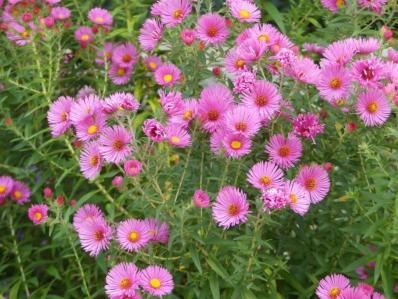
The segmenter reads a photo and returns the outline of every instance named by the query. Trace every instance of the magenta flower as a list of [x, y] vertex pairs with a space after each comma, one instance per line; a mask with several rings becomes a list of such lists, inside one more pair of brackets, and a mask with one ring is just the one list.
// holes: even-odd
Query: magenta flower
[[227, 38], [229, 33], [228, 28], [225, 21], [225, 18], [217, 14], [212, 13], [208, 13], [200, 17], [198, 21], [196, 31], [197, 29], [198, 38], [202, 41], [207, 45], [210, 44], [214, 44], [218, 45], [224, 43]]
[[148, 119], [144, 121], [143, 126], [143, 131], [145, 135], [153, 141], [156, 142], [160, 142], [166, 139], [166, 131], [163, 125], [155, 119]]
[[318, 287], [316, 291], [316, 295], [321, 299], [335, 299], [340, 298], [339, 296], [341, 295], [344, 290], [350, 287], [350, 281], [344, 276], [340, 274], [333, 274], [326, 277], [321, 280]]
[[174, 287], [173, 277], [167, 270], [162, 267], [158, 266], [149, 266], [140, 272], [139, 279], [140, 284], [143, 290], [154, 296], [162, 297], [163, 296], [171, 293]]
[[100, 98], [93, 94], [87, 95], [89, 96], [79, 98], [75, 103], [74, 101], [70, 110], [70, 119], [73, 124], [76, 125], [97, 114], [102, 113], [102, 103]]
[[356, 110], [359, 116], [364, 122], [366, 126], [376, 126], [384, 124], [387, 120], [391, 112], [391, 108], [389, 102], [382, 91], [378, 89], [369, 89], [368, 91], [360, 94], [356, 106]]
[[51, 16], [56, 20], [60, 21], [64, 21], [70, 18], [71, 14], [71, 12], [68, 8], [64, 7], [53, 7], [51, 10]]
[[109, 62], [110, 61], [112, 57], [112, 53], [115, 46], [114, 44], [110, 42], [105, 42], [107, 43], [104, 43], [103, 49], [97, 49], [97, 57], [95, 60], [95, 61], [98, 65], [102, 65], [106, 62], [105, 61]]
[[357, 287], [348, 287], [341, 292], [341, 295], [337, 298], [340, 299], [368, 299], [371, 297], [367, 295], [366, 295], [364, 291], [361, 288]]
[[115, 64], [111, 64], [109, 71], [109, 78], [110, 76], [112, 82], [116, 85], [122, 85], [126, 84], [129, 80], [131, 76], [132, 72], [132, 67], [125, 67]]
[[380, 47], [380, 42], [375, 38], [371, 37], [369, 38], [362, 38], [354, 39], [352, 38], [357, 54], [364, 55], [371, 54], [378, 50]]
[[14, 181], [11, 177], [7, 176], [0, 176], [0, 199], [2, 199], [6, 197], [11, 193], [13, 189]]
[[129, 160], [124, 163], [124, 170], [127, 176], [135, 176], [141, 173], [142, 168], [142, 164], [137, 160]]
[[172, 116], [169, 120], [170, 123], [175, 123], [187, 128], [189, 124], [193, 119], [197, 117], [198, 113], [198, 101], [194, 99], [190, 99], [190, 100], [183, 101], [183, 104], [180, 111], [176, 112], [176, 115]]
[[322, 60], [323, 64], [328, 63], [336, 64], [345, 65], [351, 60], [354, 55], [356, 51], [356, 49], [354, 45], [346, 40], [341, 40], [333, 43], [328, 46], [325, 50], [323, 54], [326, 60]]
[[28, 216], [31, 221], [36, 225], [46, 222], [48, 218], [47, 211], [48, 213], [48, 206], [44, 204], [35, 204], [30, 207], [28, 211]]
[[164, 111], [168, 116], [172, 116], [180, 114], [182, 114], [182, 110], [184, 109], [184, 103], [183, 98], [181, 93], [177, 91], [171, 91], [167, 93], [162, 90], [158, 91], [160, 98], [160, 103]]
[[86, 251], [91, 256], [97, 256], [100, 252], [108, 249], [110, 245], [110, 241], [112, 238], [112, 228], [106, 222], [102, 217], [97, 217], [92, 219], [81, 224], [78, 231], [80, 242], [84, 251]]
[[70, 118], [69, 116], [73, 102], [73, 98], [65, 96], [61, 96], [54, 102], [50, 106], [49, 110], [47, 114], [47, 119], [50, 127], [51, 133], [54, 138], [58, 137], [65, 133], [71, 126]]
[[103, 112], [99, 111], [97, 113], [91, 116], [89, 116], [82, 121], [75, 125], [77, 138], [81, 140], [82, 141], [86, 141], [94, 139], [98, 137], [105, 127], [106, 125], [106, 117]]
[[117, 92], [104, 99], [103, 110], [105, 113], [110, 114], [120, 111], [134, 111], [138, 110], [139, 106], [139, 104], [135, 98], [131, 93], [119, 92]]
[[100, 153], [99, 146], [97, 142], [88, 142], [90, 143], [86, 143], [81, 153], [80, 158], [80, 168], [82, 172], [84, 177], [90, 180], [94, 179], [100, 172], [102, 167], [102, 158]]
[[307, 191], [299, 184], [293, 181], [286, 181], [285, 186], [285, 193], [287, 194], [290, 207], [294, 212], [302, 216], [308, 212], [311, 203], [309, 195]]
[[205, 208], [209, 206], [210, 204], [210, 198], [208, 194], [204, 191], [200, 189], [199, 189], [197, 190], [196, 190], [193, 196], [193, 203], [195, 207], [200, 208]]
[[234, 158], [238, 158], [248, 154], [251, 150], [251, 146], [252, 144], [251, 139], [241, 134], [240, 134], [229, 133], [224, 136], [222, 143], [225, 150], [225, 154], [230, 157]]
[[106, 161], [112, 163], [119, 163], [123, 161], [126, 157], [130, 155], [132, 151], [129, 145], [132, 140], [132, 135], [123, 127], [116, 125], [115, 126], [108, 128], [104, 130], [99, 139], [99, 147], [101, 154]]
[[117, 46], [113, 49], [112, 56], [112, 62], [117, 65], [121, 67], [128, 68], [130, 68], [136, 64], [138, 60], [139, 56], [135, 46], [131, 43], [126, 43]]
[[85, 223], [91, 221], [94, 219], [98, 218], [102, 218], [104, 217], [103, 213], [99, 207], [93, 204], [86, 204], [77, 210], [77, 211], [74, 216], [73, 221], [73, 225], [76, 231], [80, 231], [78, 230], [87, 224]]
[[343, 8], [346, 4], [346, 0], [321, 0], [321, 4], [326, 8], [334, 13], [338, 13], [339, 10]]
[[233, 49], [229, 50], [224, 60], [224, 64], [226, 69], [229, 73], [236, 74], [243, 72], [247, 69], [246, 65], [247, 63], [243, 57], [241, 56], [241, 52], [238, 51], [237, 48], [231, 48]]
[[267, 50], [268, 46], [264, 43], [255, 38], [250, 38], [246, 40], [237, 48], [237, 52], [240, 57], [247, 63], [253, 63], [261, 59], [264, 54]]
[[314, 141], [314, 139], [316, 136], [324, 131], [324, 125], [319, 122], [319, 118], [317, 115], [310, 113], [306, 113], [304, 114], [299, 114], [295, 119], [294, 118], [292, 123], [293, 127], [293, 132], [297, 135]]
[[75, 34], [75, 39], [84, 47], [86, 47], [88, 43], [90, 43], [94, 41], [94, 37], [92, 31], [90, 27], [82, 26], [75, 31], [74, 36]]
[[158, 68], [155, 72], [154, 74], [156, 82], [160, 85], [169, 87], [174, 85], [181, 77], [181, 71], [173, 64], [164, 64]]
[[113, 22], [113, 20], [112, 16], [108, 10], [96, 7], [95, 7], [88, 12], [88, 17], [91, 22], [97, 25], [102, 26], [111, 27]]
[[253, 187], [261, 190], [271, 188], [282, 188], [284, 183], [283, 178], [284, 175], [282, 170], [275, 164], [271, 162], [259, 162], [252, 166], [247, 175], [247, 180]]
[[271, 137], [269, 142], [266, 146], [265, 149], [269, 156], [271, 161], [273, 162], [283, 169], [287, 169], [293, 167], [295, 163], [297, 163], [301, 157], [302, 153], [302, 145], [300, 139], [291, 134], [286, 138], [281, 134], [276, 134]]
[[144, 220], [145, 225], [148, 227], [149, 233], [151, 237], [150, 242], [159, 243], [163, 243], [161, 244], [167, 245], [169, 238], [169, 227], [167, 223], [163, 222], [161, 222], [153, 218], [148, 218]]
[[231, 14], [241, 22], [254, 23], [258, 22], [259, 21], [261, 17], [261, 13], [260, 11], [255, 4], [250, 2], [246, 0], [234, 0], [231, 4], [230, 6]]
[[264, 212], [283, 209], [289, 204], [289, 197], [287, 193], [285, 192], [284, 188], [271, 188], [263, 190], [262, 191], [262, 199], [264, 204], [263, 209]]
[[181, 32], [180, 37], [184, 44], [188, 46], [192, 44], [195, 40], [196, 34], [194, 30], [189, 29], [185, 29]]
[[213, 217], [217, 224], [225, 229], [235, 226], [248, 220], [247, 216], [250, 212], [246, 194], [239, 189], [235, 187], [231, 186], [227, 186], [222, 188], [219, 192], [217, 196], [216, 201], [213, 205], [212, 210]]
[[107, 295], [111, 298], [118, 296], [122, 296], [123, 299], [126, 296], [135, 296], [137, 291], [140, 284], [139, 275], [139, 269], [135, 264], [131, 263], [121, 263], [114, 266], [108, 273], [106, 277], [105, 291]]
[[278, 39], [280, 34], [278, 30], [273, 26], [269, 24], [257, 24], [248, 30], [248, 37], [246, 38], [254, 38], [268, 46], [271, 46], [276, 43]]
[[158, 43], [161, 39], [163, 35], [163, 26], [157, 20], [153, 19], [147, 19], [144, 23], [140, 30], [140, 34], [138, 38], [142, 49], [145, 51], [151, 51], [155, 49]]
[[245, 71], [238, 74], [233, 81], [234, 87], [233, 91], [238, 94], [241, 94], [250, 93], [253, 89], [256, 82], [256, 74], [253, 72], [249, 71]]
[[232, 133], [237, 134], [241, 134], [247, 137], [251, 137], [255, 135], [259, 130], [261, 125], [256, 112], [255, 111], [244, 106], [240, 105], [232, 108], [225, 114], [224, 122], [226, 130], [230, 131]]
[[129, 219], [122, 222], [118, 225], [116, 234], [117, 236], [117, 240], [121, 248], [129, 252], [134, 251], [138, 251], [138, 250], [147, 246], [151, 238], [148, 228], [142, 220]]
[[295, 181], [305, 188], [309, 194], [312, 203], [317, 203], [323, 200], [329, 191], [330, 187], [330, 182], [328, 172], [318, 165], [314, 164], [315, 165], [306, 165], [301, 168], [295, 179]]
[[311, 53], [322, 55], [323, 55], [324, 51], [325, 51], [325, 47], [322, 46], [317, 44], [311, 43], [304, 43], [302, 48]]
[[330, 64], [322, 68], [319, 74], [318, 80], [316, 86], [319, 91], [320, 95], [327, 101], [331, 103], [335, 100], [345, 99], [349, 98], [350, 94], [350, 88], [352, 82], [350, 74], [344, 67], [339, 65]]
[[160, 8], [159, 10], [162, 23], [169, 28], [173, 28], [178, 24], [182, 23], [185, 18], [191, 13], [192, 9], [192, 4], [190, 0], [169, 0], [165, 1], [160, 1]]
[[366, 87], [371, 87], [378, 88], [383, 85], [379, 82], [384, 76], [384, 66], [382, 61], [375, 57], [373, 57], [367, 60], [359, 60], [353, 63], [352, 70], [352, 77], [359, 82], [361, 86]]
[[177, 124], [168, 124], [165, 130], [166, 132], [166, 137], [168, 142], [171, 146], [178, 147], [184, 147], [191, 146], [192, 144], [191, 136], [190, 136], [189, 132]]
[[144, 63], [147, 69], [151, 71], [151, 72], [155, 72], [162, 64], [161, 60], [156, 56], [148, 56], [148, 57], [144, 59]]
[[380, 15], [381, 15], [382, 11], [382, 8], [387, 4], [387, 0], [357, 0], [358, 4], [363, 7], [368, 8]]
[[29, 187], [24, 183], [19, 181], [15, 180], [13, 184], [13, 187], [10, 194], [11, 199], [17, 203], [18, 204], [25, 204], [23, 203], [28, 202], [31, 194]]

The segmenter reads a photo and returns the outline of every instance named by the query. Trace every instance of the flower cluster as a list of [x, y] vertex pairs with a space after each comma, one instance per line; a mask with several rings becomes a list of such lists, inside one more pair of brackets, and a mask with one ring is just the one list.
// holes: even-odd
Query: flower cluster
[[321, 280], [317, 289], [316, 290], [316, 294], [319, 299], [351, 299], [355, 298], [362, 299], [385, 299], [386, 297], [379, 293], [374, 290], [373, 286], [369, 285], [365, 283], [360, 283], [356, 286], [351, 285], [349, 279], [343, 275], [339, 274], [333, 274], [326, 277]]
[[0, 176], [0, 205], [6, 204], [6, 199], [9, 198], [13, 201], [20, 205], [21, 205], [29, 201], [30, 199], [31, 192], [28, 186], [24, 183], [20, 181], [16, 180], [9, 176]]
[[[383, 7], [387, 4], [387, 0], [356, 0], [356, 4], [362, 8], [369, 9], [377, 13], [377, 14], [381, 14], [382, 12]], [[339, 10], [343, 9], [351, 4], [349, 1], [345, 0], [321, 0], [321, 4], [326, 8], [334, 13], [338, 13], [340, 11]], [[352, 4], [355, 5], [355, 3]]]

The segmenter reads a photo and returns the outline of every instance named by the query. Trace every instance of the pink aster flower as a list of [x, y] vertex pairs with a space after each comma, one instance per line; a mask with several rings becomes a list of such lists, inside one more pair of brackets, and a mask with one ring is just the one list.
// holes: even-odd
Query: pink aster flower
[[121, 263], [114, 266], [108, 273], [106, 277], [105, 291], [107, 295], [111, 298], [118, 296], [125, 298], [125, 296], [135, 296], [140, 284], [139, 275], [139, 270], [137, 266], [133, 263]]
[[84, 251], [88, 252], [90, 256], [97, 256], [100, 252], [108, 249], [110, 245], [110, 241], [112, 238], [112, 229], [108, 223], [101, 217], [97, 217], [89, 221], [84, 222], [81, 226], [78, 231], [80, 242]]
[[68, 8], [64, 7], [53, 7], [51, 10], [51, 15], [55, 20], [62, 21], [69, 19], [71, 15], [71, 11]]
[[303, 83], [311, 84], [315, 84], [319, 77], [320, 68], [316, 65], [312, 59], [305, 57], [300, 59], [296, 59], [293, 64], [291, 64], [289, 69], [287, 72], [288, 75], [293, 77], [296, 80]]
[[82, 26], [75, 31], [74, 36], [75, 34], [75, 39], [80, 43], [82, 47], [86, 47], [88, 43], [90, 43], [94, 41], [94, 37], [92, 31], [90, 27]]
[[346, 0], [321, 0], [321, 4], [326, 8], [334, 13], [338, 13], [338, 11], [346, 6]]
[[298, 162], [302, 155], [302, 145], [300, 140], [291, 133], [286, 139], [283, 134], [276, 134], [271, 137], [269, 142], [266, 146], [265, 149], [269, 156], [270, 160], [276, 164], [283, 169], [287, 169], [292, 167]]
[[162, 90], [158, 91], [160, 98], [160, 103], [165, 113], [171, 116], [177, 115], [182, 113], [182, 111], [184, 108], [184, 102], [182, 96], [182, 94], [178, 91], [172, 91], [168, 92], [168, 93]]
[[52, 103], [49, 110], [47, 114], [47, 119], [50, 127], [51, 133], [54, 138], [58, 137], [66, 132], [70, 128], [71, 124], [69, 116], [73, 101], [73, 98], [61, 96], [56, 101]]
[[215, 84], [208, 86], [202, 90], [199, 102], [199, 117], [202, 123], [202, 127], [205, 131], [210, 132], [214, 132], [223, 122], [225, 113], [233, 103], [233, 97], [231, 92], [228, 88], [223, 85], [219, 84]]
[[330, 182], [328, 172], [321, 166], [315, 164], [313, 165], [306, 165], [301, 168], [295, 179], [295, 181], [305, 188], [305, 189], [309, 194], [311, 202], [315, 204], [323, 200], [329, 191], [330, 187]]
[[374, 292], [372, 298], [373, 299], [385, 299], [387, 298], [383, 295], [377, 292]]
[[373, 87], [378, 88], [383, 85], [379, 82], [384, 76], [384, 67], [383, 63], [380, 59], [376, 57], [371, 58], [366, 60], [359, 60], [353, 63], [352, 70], [352, 77], [359, 82], [361, 86], [366, 87]]
[[282, 188], [284, 183], [283, 178], [284, 175], [282, 170], [275, 164], [271, 162], [259, 162], [252, 166], [247, 175], [247, 181], [254, 187], [261, 190], [269, 188]]
[[270, 47], [272, 53], [276, 54], [283, 49], [289, 49], [293, 48], [294, 45], [286, 35], [282, 34], [279, 32], [277, 32], [274, 43], [272, 44], [271, 49]]
[[80, 168], [82, 172], [84, 177], [90, 180], [94, 179], [100, 172], [102, 167], [102, 158], [100, 153], [99, 146], [97, 142], [88, 142], [90, 143], [86, 143], [81, 153], [80, 158]]
[[143, 126], [143, 131], [145, 135], [153, 141], [156, 142], [160, 142], [166, 139], [166, 131], [163, 125], [155, 119], [148, 119], [144, 121]]
[[102, 113], [102, 103], [100, 98], [93, 94], [88, 95], [88, 96], [80, 98], [75, 102], [74, 101], [70, 110], [70, 119], [73, 124], [77, 125], [82, 122], [88, 118], [90, 118], [99, 113]]
[[13, 189], [14, 181], [11, 177], [7, 176], [0, 176], [0, 199], [2, 199], [6, 197], [11, 193]]
[[324, 131], [324, 125], [319, 122], [319, 118], [317, 115], [310, 113], [306, 113], [304, 114], [300, 114], [292, 121], [294, 134], [308, 139], [312, 139], [313, 141], [316, 136]]
[[102, 218], [104, 217], [103, 213], [99, 207], [93, 204], [86, 204], [77, 210], [77, 211], [74, 216], [73, 221], [73, 225], [76, 231], [79, 231], [86, 223], [87, 222], [91, 221], [94, 219], [98, 218]]
[[138, 59], [138, 53], [135, 46], [131, 43], [125, 43], [115, 47], [112, 53], [112, 62], [117, 65], [121, 67], [130, 68], [135, 64], [137, 63]]
[[77, 138], [82, 141], [86, 141], [91, 140], [98, 137], [106, 125], [106, 118], [105, 114], [100, 111], [95, 114], [91, 116], [86, 117], [84, 120], [75, 125]]
[[293, 181], [286, 181], [285, 186], [285, 191], [288, 197], [289, 204], [291, 209], [296, 213], [302, 216], [308, 212], [311, 203], [309, 195], [307, 191], [299, 184]]
[[373, 286], [370, 285], [365, 283], [359, 283], [357, 286], [357, 288], [361, 289], [365, 295], [370, 296], [374, 293], [374, 289]]
[[199, 189], [197, 190], [196, 190], [193, 196], [193, 203], [195, 207], [200, 208], [205, 208], [209, 206], [210, 204], [210, 198], [208, 194], [204, 191], [200, 189]]
[[266, 44], [261, 42], [257, 39], [253, 38], [250, 38], [246, 40], [237, 48], [237, 52], [240, 57], [247, 63], [252, 63], [257, 61], [260, 60], [266, 51], [268, 47]]
[[88, 17], [91, 22], [97, 25], [102, 26], [111, 27], [113, 22], [113, 20], [112, 16], [108, 10], [96, 7], [95, 7], [88, 12]]
[[180, 125], [176, 124], [168, 124], [165, 130], [166, 132], [166, 137], [168, 142], [171, 146], [178, 147], [187, 147], [192, 145], [191, 137], [188, 131], [181, 127]]
[[360, 94], [356, 106], [356, 110], [360, 118], [364, 121], [365, 125], [370, 127], [375, 126], [381, 125], [386, 122], [391, 112], [391, 108], [387, 99], [382, 91], [378, 89], [371, 89], [366, 92]]
[[352, 39], [356, 49], [356, 53], [359, 54], [364, 55], [371, 54], [378, 50], [380, 47], [380, 42], [375, 38], [372, 37], [368, 38], [364, 38]]
[[398, 51], [394, 50], [393, 48], [389, 48], [387, 52], [387, 56], [389, 60], [397, 64], [398, 64]]
[[238, 74], [247, 70], [246, 66], [247, 62], [243, 58], [237, 48], [233, 48], [228, 51], [228, 52], [225, 58], [224, 63], [226, 69], [229, 73], [234, 74]]
[[174, 287], [173, 277], [167, 270], [162, 267], [156, 265], [154, 266], [150, 266], [142, 270], [139, 277], [140, 284], [143, 290], [147, 292], [153, 296], [163, 297], [163, 296], [171, 293]]
[[160, 85], [169, 87], [174, 85], [181, 77], [181, 72], [178, 67], [177, 67], [173, 64], [169, 63], [171, 64], [164, 64], [157, 69], [154, 74], [156, 82]]
[[163, 35], [163, 27], [160, 23], [160, 22], [154, 19], [147, 19], [144, 23], [140, 30], [140, 34], [138, 38], [142, 49], [145, 51], [152, 51], [156, 47], [158, 43], [161, 39]]
[[341, 295], [344, 290], [350, 287], [350, 281], [344, 276], [340, 274], [332, 274], [322, 279], [319, 284], [316, 290], [316, 295], [321, 299], [335, 299], [340, 298], [339, 296]]
[[317, 44], [309, 43], [305, 43], [304, 45], [303, 43], [303, 48], [308, 52], [309, 52], [321, 55], [324, 53], [325, 49], [326, 48], [322, 46]]
[[271, 188], [263, 190], [262, 191], [262, 198], [264, 206], [263, 207], [263, 211], [265, 212], [269, 212], [273, 210], [278, 210], [283, 209], [288, 205], [289, 201], [289, 196], [285, 191], [283, 188]]
[[31, 221], [36, 225], [46, 222], [48, 218], [47, 211], [48, 213], [48, 206], [44, 204], [35, 204], [30, 207], [28, 211], [28, 216]]
[[325, 63], [331, 63], [343, 65], [347, 64], [352, 58], [355, 54], [356, 50], [355, 46], [351, 43], [346, 41], [347, 40], [341, 40], [343, 41], [338, 41], [331, 44], [326, 48], [323, 54], [325, 58]]
[[112, 82], [116, 85], [122, 85], [126, 84], [129, 80], [131, 76], [132, 72], [132, 67], [124, 67], [117, 64], [113, 64], [110, 66], [109, 73], [109, 78], [110, 76]]
[[169, 123], [174, 123], [182, 125], [185, 128], [187, 128], [190, 122], [197, 117], [198, 113], [198, 101], [194, 99], [193, 99], [188, 100], [183, 102], [183, 106], [181, 110], [169, 119]]
[[134, 111], [138, 110], [139, 106], [139, 104], [135, 98], [131, 93], [119, 92], [117, 92], [104, 99], [103, 110], [106, 114], [111, 114], [120, 111]]
[[124, 170], [127, 176], [135, 176], [141, 173], [142, 168], [142, 164], [137, 160], [129, 160], [124, 163]]
[[282, 98], [276, 86], [268, 81], [262, 80], [258, 80], [254, 85], [252, 89], [248, 92], [244, 93], [242, 101], [245, 106], [258, 112], [259, 117], [261, 121], [270, 120], [279, 109], [280, 107], [280, 102]]
[[213, 217], [217, 224], [225, 229], [235, 226], [248, 220], [247, 216], [250, 212], [246, 194], [239, 189], [235, 187], [231, 186], [226, 186], [221, 189], [218, 194], [215, 202], [212, 208]]
[[26, 202], [28, 202], [31, 194], [29, 187], [25, 184], [19, 181], [15, 180], [10, 195], [11, 199], [17, 203], [18, 204], [23, 204]]
[[224, 129], [221, 127], [215, 131], [211, 133], [210, 140], [210, 149], [212, 153], [217, 154], [223, 149], [223, 141], [226, 133]]
[[185, 28], [182, 32], [181, 31], [180, 37], [184, 44], [188, 46], [192, 44], [195, 40], [196, 36], [196, 32], [193, 30]]
[[256, 75], [254, 72], [248, 71], [244, 71], [237, 75], [233, 81], [234, 87], [233, 91], [236, 93], [240, 94], [249, 93], [254, 87], [255, 82], [256, 84]]
[[191, 13], [192, 9], [192, 5], [191, 0], [168, 0], [166, 1], [160, 1], [160, 15], [162, 23], [169, 28], [173, 28], [178, 24], [182, 23], [185, 18]]
[[210, 44], [214, 44], [218, 45], [224, 43], [227, 38], [229, 33], [228, 28], [226, 24], [225, 18], [217, 14], [211, 13], [203, 15], [199, 18], [197, 26], [197, 30], [198, 38], [206, 44], [206, 45]]
[[369, 8], [370, 9], [378, 14], [381, 14], [382, 12], [382, 8], [387, 4], [387, 0], [357, 0], [358, 4], [363, 7], [365, 8]]
[[129, 219], [122, 222], [118, 225], [116, 234], [117, 236], [117, 240], [121, 248], [129, 252], [134, 251], [138, 251], [138, 250], [147, 246], [151, 238], [148, 228], [143, 221], [134, 219]]
[[167, 245], [169, 238], [169, 227], [167, 223], [163, 222], [161, 222], [153, 218], [148, 218], [143, 221], [148, 228], [149, 233], [151, 237], [150, 242], [161, 243], [165, 245]]
[[91, 87], [87, 85], [86, 85], [79, 89], [79, 90], [77, 94], [76, 95], [76, 99], [80, 99], [82, 98], [89, 97], [91, 95], [96, 95], [96, 91]]
[[119, 163], [123, 161], [127, 156], [131, 154], [131, 149], [129, 145], [132, 140], [132, 136], [125, 128], [121, 126], [115, 125], [115, 126], [107, 128], [103, 131], [99, 139], [99, 147], [101, 154], [107, 162], [114, 163]]
[[162, 63], [160, 59], [156, 56], [148, 56], [148, 57], [144, 59], [144, 63], [146, 67], [149, 71], [154, 72], [161, 66], [162, 66]]
[[256, 112], [253, 110], [241, 105], [232, 108], [227, 111], [225, 115], [224, 121], [225, 129], [235, 134], [241, 134], [247, 137], [251, 137], [255, 135], [259, 130], [261, 125]]
[[251, 150], [251, 146], [252, 144], [251, 139], [241, 134], [227, 133], [224, 137], [223, 142], [223, 146], [225, 150], [225, 154], [230, 157], [234, 158], [238, 158], [248, 154]]
[[342, 299], [370, 299], [370, 296], [366, 295], [362, 289], [357, 287], [348, 287], [342, 291], [340, 296], [337, 298]]
[[336, 100], [349, 97], [350, 93], [349, 95], [352, 80], [349, 72], [344, 67], [339, 65], [329, 64], [322, 68], [319, 74], [316, 86], [319, 91], [320, 95], [327, 101], [331, 103]]
[[246, 0], [234, 0], [231, 4], [230, 6], [231, 14], [241, 22], [254, 23], [258, 22], [259, 21], [261, 17], [261, 13], [260, 11], [255, 4], [250, 2]]

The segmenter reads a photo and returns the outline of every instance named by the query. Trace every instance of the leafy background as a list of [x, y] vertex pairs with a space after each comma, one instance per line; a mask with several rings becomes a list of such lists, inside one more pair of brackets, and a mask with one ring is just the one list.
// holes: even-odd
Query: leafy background
[[[176, 283], [176, 290], [168, 298], [312, 298], [319, 279], [330, 273], [340, 272], [356, 280], [355, 269], [372, 261], [376, 262], [368, 281], [392, 299], [394, 282], [398, 279], [398, 195], [397, 191], [398, 171], [396, 111], [385, 126], [371, 130], [362, 128], [351, 134], [345, 130], [346, 123], [356, 117], [343, 114], [325, 105], [313, 89], [295, 93], [289, 98], [298, 109], [317, 111], [322, 108], [328, 111], [328, 117], [324, 119], [327, 129], [316, 145], [306, 144], [306, 155], [302, 162], [331, 162], [334, 167], [331, 173], [332, 189], [326, 200], [311, 209], [304, 218], [288, 213], [267, 215], [254, 212], [247, 224], [226, 232], [216, 227], [208, 210], [198, 211], [190, 204], [193, 191], [201, 186], [214, 197], [221, 185], [235, 184], [248, 191], [253, 211], [260, 211], [261, 205], [257, 194], [248, 188], [245, 178], [247, 170], [257, 161], [266, 158], [261, 149], [269, 136], [265, 133], [256, 138], [256, 153], [236, 162], [210, 155], [206, 136], [195, 131], [193, 148], [175, 151], [161, 145], [149, 150], [141, 138], [140, 125], [150, 114], [160, 116], [155, 84], [142, 66], [138, 66], [130, 83], [122, 88], [117, 88], [105, 81], [104, 71], [93, 65], [93, 53], [82, 51], [73, 39], [73, 30], [85, 21], [88, 10], [95, 5], [111, 9], [115, 19], [115, 25], [108, 38], [117, 41], [137, 41], [139, 28], [147, 16], [151, 0], [85, 1], [69, 0], [62, 3], [73, 11], [74, 26], [61, 34], [50, 36], [46, 42], [24, 47], [14, 47], [1, 35], [0, 76], [4, 88], [0, 93], [0, 172], [27, 182], [32, 189], [32, 203], [45, 202], [41, 192], [46, 185], [65, 198], [63, 206], [49, 201], [53, 216], [48, 226], [33, 227], [26, 217], [27, 206], [8, 205], [0, 207], [0, 223], [2, 230], [0, 241], [0, 298], [36, 298], [105, 298], [103, 286], [107, 270], [117, 262], [128, 260], [143, 266], [153, 263], [160, 263], [172, 272]], [[131, 124], [141, 145], [135, 154], [144, 164], [145, 172], [137, 179], [130, 179], [121, 192], [113, 188], [110, 181], [121, 170], [111, 167], [92, 183], [82, 178], [76, 158], [78, 153], [71, 136], [52, 139], [47, 126], [46, 115], [48, 105], [61, 94], [74, 95], [83, 85], [90, 85], [105, 94], [121, 89], [132, 92], [143, 106]], [[299, 45], [305, 42], [329, 43], [350, 36], [378, 36], [380, 28], [384, 23], [397, 30], [397, 2], [390, 1], [384, 15], [378, 16], [366, 11], [346, 11], [336, 16], [323, 9], [318, 1], [294, 0], [289, 1], [256, 1], [263, 11], [263, 21], [273, 23]], [[109, 221], [117, 222], [129, 217], [156, 217], [171, 224], [171, 236], [168, 248], [153, 246], [146, 252], [127, 254], [113, 246], [109, 252], [94, 259], [83, 253], [70, 223], [76, 207], [70, 206], [70, 199], [76, 199], [79, 207], [86, 202], [95, 203], [103, 208]], [[166, 58], [180, 66], [186, 74], [193, 74], [203, 80], [211, 77], [210, 69], [199, 73], [189, 60], [192, 54], [179, 43], [163, 53]], [[197, 96], [201, 88], [193, 76], [188, 79], [183, 93]], [[64, 65], [63, 58], [67, 48], [76, 54], [70, 63]], [[221, 1], [213, 1], [213, 9], [221, 8]], [[168, 37], [171, 41], [177, 38], [172, 32]], [[286, 90], [284, 96], [288, 97], [291, 90]]]

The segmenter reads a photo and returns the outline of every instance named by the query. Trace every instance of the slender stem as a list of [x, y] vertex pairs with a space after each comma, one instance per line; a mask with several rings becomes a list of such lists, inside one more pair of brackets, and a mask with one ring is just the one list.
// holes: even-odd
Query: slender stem
[[26, 297], [29, 298], [30, 296], [30, 292], [27, 283], [24, 269], [22, 263], [18, 248], [17, 241], [13, 224], [12, 216], [13, 215], [9, 214], [9, 226], [13, 240], [14, 252], [16, 256], [19, 269], [19, 270], [21, 274], [21, 279], [22, 283], [24, 286]]

